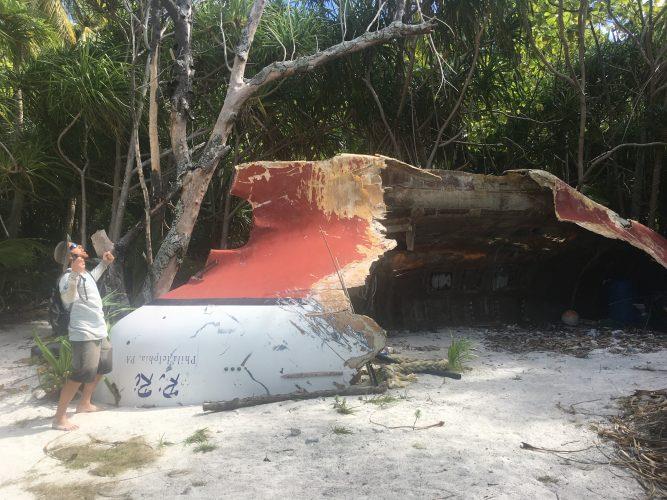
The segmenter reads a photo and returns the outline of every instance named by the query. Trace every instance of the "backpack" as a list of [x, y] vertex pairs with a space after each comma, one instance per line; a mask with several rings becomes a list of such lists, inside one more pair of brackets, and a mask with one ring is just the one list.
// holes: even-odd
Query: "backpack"
[[62, 301], [60, 293], [59, 284], [60, 278], [59, 278], [52, 290], [48, 311], [48, 315], [49, 323], [56, 336], [67, 336], [70, 319], [70, 309], [66, 308]]

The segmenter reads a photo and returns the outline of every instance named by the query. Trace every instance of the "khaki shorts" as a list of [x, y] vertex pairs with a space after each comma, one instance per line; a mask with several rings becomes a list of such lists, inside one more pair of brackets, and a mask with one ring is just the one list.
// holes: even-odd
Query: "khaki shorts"
[[71, 341], [72, 351], [72, 372], [69, 379], [76, 382], [84, 383], [88, 383], [92, 382], [97, 374], [106, 374], [111, 372], [112, 366], [112, 350], [110, 342], [106, 338], [101, 340], [75, 341]]

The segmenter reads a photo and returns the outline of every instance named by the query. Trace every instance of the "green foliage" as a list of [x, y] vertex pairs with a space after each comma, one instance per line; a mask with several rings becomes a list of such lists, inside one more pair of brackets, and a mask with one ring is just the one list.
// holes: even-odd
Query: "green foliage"
[[72, 44], [76, 42], [76, 37], [73, 24], [68, 13], [64, 8], [61, 0], [28, 0], [28, 3], [33, 6], [33, 10], [42, 15], [56, 31], [61, 38], [68, 43]]
[[474, 352], [474, 343], [468, 339], [463, 338], [459, 339], [452, 339], [447, 355], [448, 361], [448, 368], [453, 371], [457, 372], [464, 371], [466, 363], [475, 357]]
[[39, 348], [45, 361], [45, 367], [38, 369], [39, 383], [41, 388], [48, 394], [54, 395], [58, 393], [68, 379], [72, 369], [72, 354], [71, 345], [66, 337], [59, 337], [55, 340], [59, 343], [59, 352], [56, 356], [43, 341], [35, 335], [34, 339], [35, 343]]
[[199, 445], [194, 448], [193, 449], [194, 452], [199, 453], [207, 453], [217, 449], [217, 445], [206, 442], [206, 443], [199, 444]]
[[64, 129], [80, 111], [83, 120], [103, 135], [120, 133], [128, 122], [130, 92], [129, 67], [122, 59], [122, 54], [106, 50], [101, 50], [92, 42], [85, 42], [68, 49], [41, 53], [39, 58], [26, 68], [21, 76], [21, 84], [25, 93], [26, 104], [31, 112], [36, 113], [36, 118], [58, 120], [58, 130]]
[[105, 313], [105, 318], [107, 325], [107, 329], [109, 332], [111, 328], [117, 321], [130, 312], [137, 308], [128, 305], [124, 299], [124, 295], [117, 291], [113, 290], [106, 294], [102, 299], [102, 303]]
[[197, 430], [189, 436], [184, 440], [184, 444], [199, 444], [204, 443], [209, 440], [210, 434], [208, 428], [202, 428]]
[[365, 399], [364, 402], [366, 404], [370, 404], [378, 406], [383, 408], [391, 404], [407, 398], [402, 396], [397, 397], [387, 394], [378, 396], [371, 398]]
[[55, 44], [57, 39], [55, 32], [46, 20], [30, 8], [26, 2], [15, 0], [0, 0], [0, 57], [17, 69], [20, 64], [37, 54], [43, 46]]
[[354, 434], [352, 430], [344, 426], [339, 426], [337, 425], [332, 427], [332, 432], [337, 435], [347, 435]]
[[416, 409], [414, 413], [414, 421], [412, 426], [414, 431], [417, 421], [421, 418], [422, 414], [422, 413], [420, 409]]
[[193, 452], [198, 453], [207, 453], [212, 451], [216, 449], [217, 445], [209, 442], [210, 437], [210, 433], [208, 428], [202, 428], [197, 430], [191, 435], [185, 439], [183, 443], [186, 445], [197, 445], [193, 448]]
[[160, 438], [159, 442], [158, 443], [158, 448], [162, 448], [170, 446], [173, 446], [175, 443], [165, 439], [165, 435], [163, 434]]
[[342, 399], [337, 396], [335, 396], [333, 407], [338, 414], [348, 415], [354, 413], [354, 408], [349, 406], [347, 402], [346, 398], [342, 398]]
[[14, 239], [0, 240], [0, 269], [6, 272], [19, 269], [29, 265], [37, 258], [41, 255], [45, 255], [48, 251], [45, 245], [41, 242], [33, 239], [25, 238], [18, 238]]

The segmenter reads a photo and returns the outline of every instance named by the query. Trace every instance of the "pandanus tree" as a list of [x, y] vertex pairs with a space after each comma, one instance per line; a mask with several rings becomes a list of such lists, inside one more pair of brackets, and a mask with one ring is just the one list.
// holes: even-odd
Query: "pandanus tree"
[[26, 195], [29, 190], [31, 165], [23, 162], [30, 160], [30, 155], [26, 148], [20, 153], [24, 127], [23, 90], [17, 81], [17, 76], [25, 65], [44, 47], [52, 46], [57, 43], [55, 31], [48, 21], [31, 8], [29, 3], [12, 0], [0, 0], [0, 69], [3, 73], [2, 84], [3, 101], [2, 118], [5, 123], [4, 133], [0, 134], [2, 145], [2, 153], [0, 153], [1, 168], [5, 174], [4, 178], [11, 185], [12, 197], [11, 207], [7, 222], [4, 229], [8, 238], [17, 238], [21, 224], [21, 218]]
[[71, 195], [78, 191], [79, 201], [79, 226], [80, 240], [85, 243], [88, 237], [87, 222], [87, 183], [92, 179], [99, 182], [101, 178], [109, 178], [113, 163], [110, 158], [102, 166], [102, 172], [92, 175], [91, 156], [102, 141], [111, 141], [122, 133], [127, 125], [128, 103], [130, 90], [128, 83], [128, 68], [122, 59], [122, 54], [107, 47], [97, 47], [90, 42], [81, 42], [72, 48], [55, 52], [45, 52], [24, 71], [22, 79], [26, 95], [26, 104], [33, 119], [41, 125], [42, 132], [51, 138], [58, 159], [56, 163], [62, 178], [74, 177], [78, 190], [70, 190]]

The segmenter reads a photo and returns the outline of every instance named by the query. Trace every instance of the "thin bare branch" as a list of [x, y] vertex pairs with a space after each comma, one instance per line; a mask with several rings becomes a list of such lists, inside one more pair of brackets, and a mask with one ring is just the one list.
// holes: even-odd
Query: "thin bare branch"
[[589, 174], [592, 168], [599, 163], [613, 155], [617, 151], [620, 149], [630, 147], [646, 147], [667, 146], [667, 142], [651, 142], [647, 143], [626, 143], [620, 144], [615, 147], [591, 160], [586, 174]]
[[366, 29], [367, 32], [371, 30], [372, 25], [377, 21], [386, 3], [387, 2], [384, 1], [380, 2], [379, 7], [375, 15], [372, 19], [367, 28]]
[[227, 47], [226, 36], [223, 24], [222, 10], [220, 16], [220, 22], [219, 24], [221, 35], [222, 33], [223, 51], [224, 62], [230, 74], [233, 68], [229, 65]]
[[12, 163], [13, 167], [13, 172], [11, 173], [16, 173], [20, 171], [20, 168], [16, 160], [10, 151], [5, 145], [5, 144], [0, 141], [0, 147], [6, 152], [10, 159]]
[[402, 22], [405, 10], [406, 4], [406, 0], [398, 0], [396, 10], [394, 16], [394, 21]]
[[146, 251], [146, 262], [148, 266], [152, 266], [153, 260], [152, 242], [151, 231], [150, 200], [144, 176], [143, 169], [141, 166], [141, 155], [138, 134], [138, 132], [135, 132], [134, 144], [135, 146], [135, 158], [137, 166], [139, 179], [143, 196], [144, 206], [144, 210]]
[[431, 168], [437, 152], [443, 134], [447, 127], [458, 111], [465, 96], [466, 91], [469, 85], [477, 63], [481, 43], [481, 39], [485, 26], [485, 20], [481, 20], [479, 28], [475, 36], [473, 58], [467, 75], [456, 102], [445, 121], [444, 121], [439, 130], [433, 147], [426, 164], [424, 168]]
[[246, 83], [251, 87], [258, 88], [269, 83], [300, 73], [306, 72], [336, 59], [364, 50], [368, 48], [386, 43], [394, 38], [415, 36], [428, 33], [433, 29], [433, 24], [427, 22], [413, 25], [395, 22], [388, 26], [373, 32], [367, 32], [352, 40], [342, 42], [320, 52], [311, 55], [299, 57], [290, 61], [272, 63], [261, 70]]
[[557, 16], [558, 24], [558, 35], [561, 42], [563, 49], [565, 62], [566, 66], [570, 72], [572, 79], [578, 83], [577, 79], [577, 75], [572, 65], [571, 57], [570, 53], [569, 44], [567, 39], [565, 35], [565, 30], [563, 16], [563, 0], [558, 0], [558, 12]]
[[77, 172], [81, 174], [83, 170], [77, 165], [67, 156], [62, 148], [62, 139], [76, 123], [80, 118], [82, 114], [80, 110], [70, 123], [59, 135], [57, 141], [57, 146], [59, 154], [64, 161], [69, 165]]
[[613, 12], [611, 6], [611, 0], [607, 0], [607, 12], [614, 22], [614, 24], [630, 38], [637, 46], [644, 60], [649, 66], [653, 65], [651, 61], [646, 53], [642, 44], [638, 38], [629, 30], [623, 25]]
[[400, 148], [397, 142], [394, 134], [388, 122], [381, 102], [370, 80], [371, 64], [369, 63], [366, 74], [363, 80], [365, 84], [369, 90], [372, 96], [380, 114], [382, 121], [384, 125], [392, 143], [394, 149], [394, 153], [397, 159], [400, 159]]
[[563, 80], [577, 89], [579, 88], [579, 83], [569, 76], [557, 70], [547, 59], [543, 53], [538, 47], [534, 39], [530, 25], [526, 24], [526, 29], [525, 29], [528, 40], [533, 50], [538, 57], [542, 64], [554, 75]]

